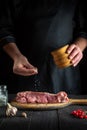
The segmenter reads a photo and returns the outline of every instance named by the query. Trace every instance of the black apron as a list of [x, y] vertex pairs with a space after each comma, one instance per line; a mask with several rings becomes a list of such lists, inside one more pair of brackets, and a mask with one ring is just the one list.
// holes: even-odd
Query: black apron
[[62, 69], [59, 69], [55, 64], [51, 55], [51, 51], [56, 49], [67, 44], [71, 44], [71, 43], [73, 39], [73, 31], [75, 23], [74, 18], [75, 12], [77, 5], [77, 1], [75, 0], [40, 0], [36, 1], [30, 0], [19, 1], [21, 0], [15, 1], [10, 0], [13, 5], [10, 6], [10, 7], [12, 11], [12, 17], [14, 21], [14, 25], [16, 41], [17, 44], [22, 53], [26, 56], [31, 64], [37, 67], [39, 71], [37, 75], [25, 77], [21, 76], [17, 76], [15, 75], [16, 82], [18, 87], [17, 86], [16, 91], [28, 90], [39, 91], [44, 91], [56, 93], [60, 91], [65, 91], [70, 94], [80, 93], [80, 79], [79, 70], [78, 66], [74, 68], [73, 66]]

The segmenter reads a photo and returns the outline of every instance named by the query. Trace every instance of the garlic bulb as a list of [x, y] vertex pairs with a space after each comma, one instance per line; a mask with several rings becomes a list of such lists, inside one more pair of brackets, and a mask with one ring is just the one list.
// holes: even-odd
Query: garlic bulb
[[18, 108], [11, 106], [8, 102], [7, 104], [6, 115], [9, 116], [15, 116], [18, 110], [16, 109]]

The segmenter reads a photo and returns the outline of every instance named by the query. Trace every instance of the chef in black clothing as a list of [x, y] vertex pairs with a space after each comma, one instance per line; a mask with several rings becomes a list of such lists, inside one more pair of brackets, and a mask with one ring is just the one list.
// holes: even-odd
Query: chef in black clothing
[[[17, 80], [15, 90], [18, 91], [26, 90], [41, 91], [45, 91], [49, 92], [56, 93], [60, 91], [65, 91], [69, 94], [79, 94], [81, 89], [80, 86], [80, 80], [79, 67], [78, 63], [79, 63], [83, 56], [83, 52], [87, 45], [87, 35], [83, 28], [83, 24], [80, 18], [81, 14], [80, 15], [81, 10], [80, 1], [78, 0], [36, 0], [38, 1], [30, 0], [3, 0], [0, 5], [0, 40], [0, 45], [7, 54], [12, 58], [13, 62], [13, 72], [18, 75], [14, 75], [17, 76]], [[67, 44], [69, 44], [69, 49], [68, 47], [67, 53], [69, 53], [69, 58], [71, 59], [72, 65], [72, 66], [62, 69], [58, 68], [55, 64], [51, 55], [51, 51], [52, 51]]]

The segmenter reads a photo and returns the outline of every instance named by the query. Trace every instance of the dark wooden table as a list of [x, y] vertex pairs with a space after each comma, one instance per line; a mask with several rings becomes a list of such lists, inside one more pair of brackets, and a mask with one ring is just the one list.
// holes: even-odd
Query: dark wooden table
[[[87, 119], [79, 119], [72, 116], [71, 113], [73, 110], [81, 108], [85, 110], [87, 110], [87, 105], [69, 105], [69, 106], [62, 108], [61, 108], [54, 110], [32, 110], [18, 109], [18, 113], [17, 116], [13, 117], [6, 117], [5, 114], [6, 107], [0, 107], [0, 130], [8, 130], [6, 129], [11, 130], [9, 129], [16, 130], [37, 130], [35, 129], [40, 130], [87, 130]], [[72, 95], [71, 97], [76, 98], [87, 98], [87, 95], [82, 95], [76, 96]], [[27, 118], [21, 117], [21, 113], [23, 112], [26, 112], [28, 117]], [[9, 101], [12, 97], [13, 99], [12, 95], [9, 95]]]

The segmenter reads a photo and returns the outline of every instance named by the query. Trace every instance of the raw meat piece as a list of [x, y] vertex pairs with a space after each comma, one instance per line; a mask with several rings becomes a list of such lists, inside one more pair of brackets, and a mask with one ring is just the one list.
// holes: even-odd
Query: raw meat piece
[[62, 91], [56, 94], [49, 93], [45, 92], [39, 92], [29, 91], [26, 91], [22, 92], [18, 92], [15, 99], [17, 101], [15, 102], [24, 103], [44, 103], [42, 104], [49, 103], [62, 103], [70, 101], [69, 100], [69, 99], [66, 92]]

